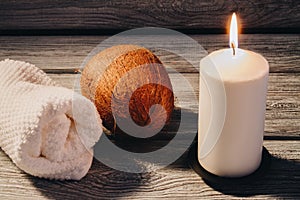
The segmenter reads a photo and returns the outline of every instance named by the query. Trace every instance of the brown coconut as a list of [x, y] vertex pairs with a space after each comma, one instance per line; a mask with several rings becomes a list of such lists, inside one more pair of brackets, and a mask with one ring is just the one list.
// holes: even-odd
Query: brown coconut
[[[152, 52], [145, 48], [134, 45], [119, 45], [105, 49], [93, 57], [86, 65], [83, 70], [80, 83], [82, 94], [94, 102], [101, 117], [104, 127], [114, 133], [117, 126], [115, 118], [112, 113], [112, 109], [111, 105], [113, 92], [118, 88], [116, 96], [114, 93], [114, 98], [118, 98], [119, 106], [128, 106], [123, 99], [126, 96], [130, 95], [129, 107], [130, 116], [135, 123], [140, 126], [145, 126], [151, 123], [155, 129], [155, 125], [160, 125], [161, 117], [163, 113], [156, 113], [151, 121], [149, 114], [150, 107], [155, 104], [160, 104], [165, 110], [166, 118], [166, 122], [168, 122], [174, 107], [174, 98], [171, 83], [168, 75], [160, 60]], [[147, 66], [142, 72], [128, 73], [131, 70], [141, 66]], [[143, 83], [146, 79], [156, 84], [146, 84], [141, 87], [135, 88], [138, 83]], [[120, 79], [125, 77], [123, 76], [128, 76], [124, 84], [119, 84]], [[127, 117], [121, 112], [113, 113], [119, 117]], [[135, 91], [131, 91], [134, 87]]]

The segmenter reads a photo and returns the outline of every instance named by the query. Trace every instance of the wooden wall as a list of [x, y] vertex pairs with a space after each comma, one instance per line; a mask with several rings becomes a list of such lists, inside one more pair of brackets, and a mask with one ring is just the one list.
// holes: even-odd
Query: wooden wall
[[81, 30], [81, 33], [88, 33], [92, 30], [102, 30], [102, 34], [106, 34], [105, 30], [118, 30], [149, 26], [163, 27], [181, 30], [192, 30], [197, 33], [202, 32], [210, 33], [215, 32], [224, 32], [230, 15], [234, 10], [240, 15], [241, 23], [244, 31], [253, 33], [260, 32], [298, 32], [300, 29], [300, 4], [299, 0], [215, 0], [136, 0], [129, 1], [119, 0], [106, 1], [84, 0], [77, 1], [69, 0], [34, 0], [28, 1], [0, 0], [0, 33], [8, 33], [23, 30], [39, 30], [42, 32], [50, 29], [50, 33], [56, 30], [69, 30], [69, 33], [75, 33]]

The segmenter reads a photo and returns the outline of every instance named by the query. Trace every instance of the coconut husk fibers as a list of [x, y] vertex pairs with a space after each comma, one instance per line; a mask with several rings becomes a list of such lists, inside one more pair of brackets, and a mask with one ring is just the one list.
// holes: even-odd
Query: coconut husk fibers
[[[155, 104], [160, 104], [165, 110], [166, 116], [166, 121], [168, 122], [174, 107], [174, 98], [171, 83], [168, 75], [160, 60], [148, 49], [134, 45], [119, 45], [105, 49], [93, 57], [86, 65], [83, 70], [81, 78], [81, 91], [83, 95], [94, 102], [101, 117], [104, 127], [114, 133], [117, 126], [115, 119], [112, 113], [112, 94], [117, 101], [120, 108], [124, 106], [129, 107], [124, 99], [130, 95], [129, 108], [129, 112], [133, 121], [140, 126], [144, 126], [149, 124], [151, 120], [148, 113], [151, 106]], [[163, 113], [156, 113], [151, 123], [154, 127], [159, 124]], [[152, 83], [141, 86], [137, 89], [135, 88], [137, 84], [144, 83], [145, 79], [149, 80]], [[115, 114], [119, 117], [128, 117], [117, 110], [123, 110], [118, 107]], [[141, 71], [132, 70], [141, 66], [148, 66]], [[125, 79], [122, 84], [118, 84], [121, 78]], [[132, 71], [128, 73], [131, 69]]]

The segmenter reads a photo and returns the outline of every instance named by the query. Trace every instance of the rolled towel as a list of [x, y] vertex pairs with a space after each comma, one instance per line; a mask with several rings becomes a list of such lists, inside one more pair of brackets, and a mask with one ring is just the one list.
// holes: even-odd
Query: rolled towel
[[85, 176], [91, 165], [93, 157], [93, 152], [92, 148], [99, 139], [102, 132], [101, 120], [93, 103], [84, 97], [68, 89], [61, 87], [49, 78], [43, 71], [28, 63], [6, 59], [0, 62], [0, 146], [4, 151], [19, 168], [34, 176], [52, 179], [71, 179], [78, 180]]

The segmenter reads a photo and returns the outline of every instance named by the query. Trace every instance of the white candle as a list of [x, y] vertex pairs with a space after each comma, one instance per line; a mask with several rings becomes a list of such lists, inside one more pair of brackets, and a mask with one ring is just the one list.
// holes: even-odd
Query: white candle
[[208, 171], [219, 176], [230, 177], [239, 177], [247, 175], [255, 171], [260, 165], [262, 153], [265, 113], [266, 98], [269, 67], [268, 62], [260, 55], [250, 51], [239, 49], [237, 37], [238, 33], [236, 18], [235, 14], [233, 14], [230, 31], [230, 48], [216, 51], [210, 54], [201, 60], [200, 67], [200, 95], [199, 114], [198, 149], [198, 159], [201, 165]]

